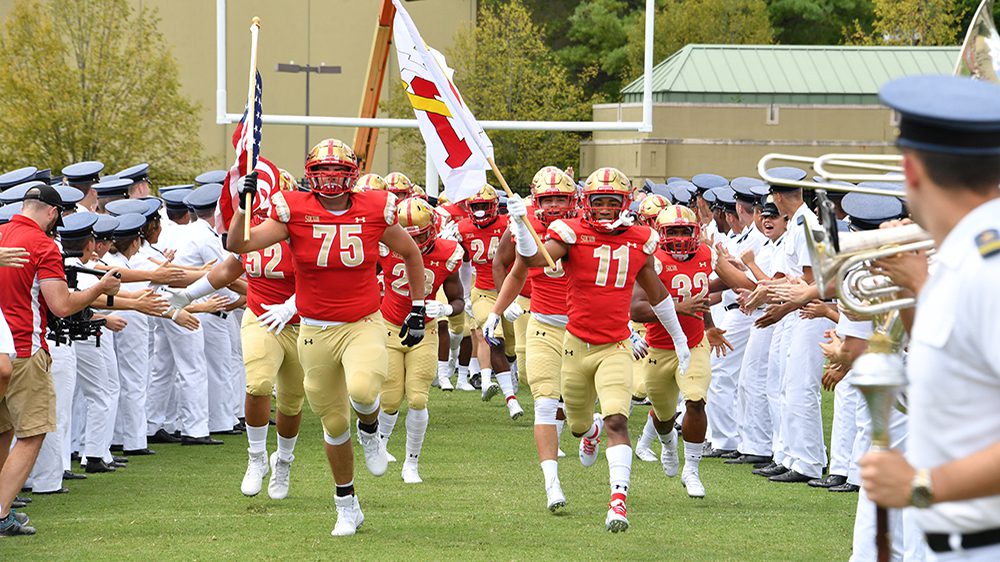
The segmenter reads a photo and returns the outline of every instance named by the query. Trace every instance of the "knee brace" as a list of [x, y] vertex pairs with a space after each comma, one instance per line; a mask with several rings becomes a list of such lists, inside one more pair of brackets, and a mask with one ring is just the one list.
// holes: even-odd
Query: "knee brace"
[[376, 396], [375, 400], [372, 404], [368, 405], [363, 405], [356, 402], [352, 397], [350, 400], [351, 405], [354, 410], [359, 413], [365, 415], [372, 414], [379, 410], [380, 404], [380, 397]]
[[336, 446], [341, 445], [350, 441], [351, 436], [351, 432], [349, 427], [344, 433], [336, 437], [332, 437], [324, 431], [324, 441], [328, 444], [332, 446]]
[[556, 425], [556, 414], [559, 407], [559, 402], [551, 398], [537, 398], [534, 404], [534, 425]]

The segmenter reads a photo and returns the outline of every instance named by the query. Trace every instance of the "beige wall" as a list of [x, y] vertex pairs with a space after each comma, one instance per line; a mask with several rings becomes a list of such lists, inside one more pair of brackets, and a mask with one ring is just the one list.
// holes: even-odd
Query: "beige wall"
[[[895, 134], [891, 111], [879, 106], [804, 106], [655, 104], [652, 134], [599, 132], [581, 145], [581, 176], [601, 166], [615, 166], [634, 179], [650, 178], [658, 182], [670, 176], [690, 177], [696, 173], [711, 172], [726, 176], [755, 175], [757, 161], [768, 152], [779, 152], [812, 156], [831, 152], [890, 153]], [[641, 121], [641, 105], [608, 104], [594, 106], [593, 120]]]
[[[241, 113], [246, 101], [249, 53], [249, 21], [254, 14], [262, 18], [258, 62], [264, 86], [263, 105], [265, 114], [303, 115], [305, 103], [305, 74], [276, 73], [277, 62], [342, 65], [341, 75], [311, 75], [310, 111], [312, 115], [358, 117], [361, 97], [380, 2], [376, 0], [227, 0], [227, 112]], [[199, 136], [213, 167], [229, 167], [234, 156], [230, 141], [234, 125], [216, 125], [216, 2], [212, 0], [130, 0], [135, 7], [156, 8], [161, 20], [159, 28], [164, 33], [179, 64], [182, 87], [188, 98], [201, 104]], [[406, 4], [425, 41], [442, 51], [450, 47], [455, 32], [475, 19], [476, 0], [423, 0]], [[306, 140], [303, 126], [264, 125], [261, 153], [299, 177], [302, 173]], [[355, 128], [310, 127], [310, 145], [326, 137], [337, 137], [353, 145]], [[387, 145], [389, 130], [382, 130], [372, 170], [383, 174], [389, 171], [392, 160]], [[399, 82], [394, 51], [390, 53], [383, 96]], [[15, 0], [0, 0], [0, 18], [5, 18]]]

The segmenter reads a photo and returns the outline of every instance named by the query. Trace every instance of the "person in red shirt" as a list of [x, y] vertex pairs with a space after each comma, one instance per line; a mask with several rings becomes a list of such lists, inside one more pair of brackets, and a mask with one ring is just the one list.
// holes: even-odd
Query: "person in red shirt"
[[[613, 533], [628, 529], [626, 499], [630, 478], [632, 454], [628, 430], [628, 418], [631, 400], [633, 355], [630, 349], [629, 307], [633, 286], [638, 282], [646, 292], [658, 318], [674, 339], [682, 370], [686, 370], [690, 357], [685, 336], [675, 313], [672, 299], [655, 273], [653, 255], [660, 239], [655, 231], [645, 226], [632, 225], [627, 211], [632, 191], [628, 178], [618, 169], [601, 167], [588, 177], [582, 192], [582, 212], [578, 218], [554, 221], [549, 225], [545, 247], [552, 259], [561, 259], [566, 274], [569, 292], [567, 333], [564, 337], [561, 388], [567, 420], [574, 435], [581, 437], [580, 458], [585, 467], [596, 463], [600, 430], [607, 429], [611, 498], [605, 520], [605, 528]], [[521, 220], [528, 213], [524, 202], [515, 196], [508, 201], [508, 211], [515, 229], [516, 249], [528, 266], [541, 266], [547, 263]], [[593, 415], [595, 398], [600, 400], [601, 414]]]
[[[481, 388], [483, 400], [488, 401], [500, 391], [504, 393], [509, 415], [514, 420], [524, 414], [513, 392], [513, 382], [509, 364], [503, 345], [489, 346], [482, 338], [481, 329], [496, 301], [497, 291], [493, 277], [493, 261], [500, 242], [508, 228], [508, 217], [499, 214], [499, 196], [492, 186], [487, 185], [465, 202], [471, 214], [457, 224], [460, 242], [475, 270], [476, 278], [471, 293], [472, 310], [475, 321], [473, 336], [477, 343], [477, 354], [480, 362], [482, 379]], [[503, 320], [503, 337], [497, 339], [514, 339], [513, 323]], [[495, 371], [498, 385], [491, 380]]]
[[[115, 295], [120, 285], [116, 270], [109, 272], [88, 289], [70, 293], [68, 288], [61, 253], [50, 235], [61, 222], [60, 208], [62, 201], [56, 189], [39, 181], [25, 193], [21, 213], [0, 228], [0, 246], [28, 249], [28, 261], [19, 268], [0, 268], [0, 305], [12, 334], [16, 356], [9, 379], [0, 379], [0, 508], [0, 535], [32, 534], [36, 531], [11, 513], [11, 503], [27, 479], [46, 434], [56, 430], [55, 392], [51, 371], [51, 362], [46, 341], [47, 311], [62, 318], [81, 311], [101, 295]], [[18, 438], [13, 450], [9, 447], [14, 436]]]
[[386, 291], [380, 308], [386, 324], [388, 343], [388, 375], [382, 387], [382, 411], [379, 418], [380, 433], [387, 443], [397, 422], [399, 408], [405, 395], [408, 405], [406, 420], [406, 458], [401, 469], [404, 483], [421, 483], [418, 468], [419, 458], [428, 423], [427, 405], [429, 388], [435, 377], [438, 341], [436, 337], [437, 320], [464, 313], [463, 289], [457, 272], [463, 260], [464, 252], [457, 242], [437, 238], [437, 217], [433, 207], [423, 199], [412, 197], [399, 202], [397, 214], [399, 223], [413, 239], [422, 252], [425, 273], [424, 288], [425, 295], [436, 295], [442, 287], [448, 302], [443, 303], [427, 298], [427, 337], [417, 345], [411, 347], [403, 344], [398, 334], [410, 308], [411, 298], [405, 263], [398, 254], [383, 247], [380, 265], [385, 277]]
[[[386, 191], [351, 191], [358, 177], [358, 163], [352, 149], [337, 139], [326, 139], [314, 146], [306, 160], [305, 173], [311, 191], [273, 194], [269, 219], [252, 229], [249, 241], [238, 235], [228, 237], [229, 251], [245, 253], [263, 249], [287, 239], [296, 273], [296, 305], [302, 321], [296, 347], [304, 373], [304, 391], [312, 409], [321, 417], [325, 434], [326, 452], [336, 485], [337, 522], [332, 532], [334, 536], [354, 535], [364, 518], [354, 491], [353, 451], [351, 446], [349, 422], [352, 408], [358, 415], [358, 439], [364, 450], [367, 469], [376, 476], [384, 475], [387, 467], [386, 449], [378, 434], [379, 394], [387, 370], [386, 333], [380, 310], [380, 296], [376, 276], [379, 242], [402, 257], [408, 279], [424, 279], [423, 257], [410, 236], [397, 224], [395, 197]], [[425, 296], [423, 286], [411, 288], [411, 308], [400, 331], [403, 345], [412, 346], [420, 342], [424, 336]], [[229, 228], [230, 233], [242, 233], [245, 219], [244, 212], [236, 212]], [[244, 184], [242, 197], [256, 192], [256, 180]]]
[[[500, 317], [513, 304], [525, 282], [530, 279], [532, 289], [531, 312], [526, 331], [526, 359], [528, 383], [534, 402], [534, 436], [545, 484], [548, 509], [554, 513], [563, 508], [567, 502], [558, 477], [559, 427], [562, 418], [560, 375], [563, 357], [563, 343], [567, 321], [569, 289], [561, 261], [556, 261], [556, 267], [527, 267], [524, 260], [515, 253], [513, 236], [505, 236], [501, 242], [495, 260], [494, 274], [502, 273], [510, 265], [510, 270], [504, 277], [498, 298], [484, 327], [484, 335], [492, 344], [501, 326]], [[577, 190], [570, 177], [557, 167], [550, 166], [541, 169], [533, 178], [531, 195], [534, 206], [529, 208], [527, 216], [536, 232], [543, 237], [552, 221], [573, 218], [577, 213]]]

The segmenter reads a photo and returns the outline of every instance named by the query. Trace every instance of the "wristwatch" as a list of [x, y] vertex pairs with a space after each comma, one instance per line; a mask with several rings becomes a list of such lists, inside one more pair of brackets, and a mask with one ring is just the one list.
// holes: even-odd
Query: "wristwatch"
[[918, 469], [913, 480], [911, 490], [911, 505], [918, 508], [928, 508], [933, 502], [933, 496], [930, 469], [924, 468]]

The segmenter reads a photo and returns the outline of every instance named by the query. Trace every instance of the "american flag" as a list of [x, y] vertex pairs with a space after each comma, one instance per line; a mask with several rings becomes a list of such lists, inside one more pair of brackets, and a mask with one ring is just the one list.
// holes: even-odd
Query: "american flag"
[[261, 185], [250, 214], [266, 214], [270, 206], [270, 195], [279, 184], [278, 180], [280, 172], [272, 162], [260, 156], [260, 150], [262, 123], [262, 80], [258, 70], [256, 76], [253, 127], [247, 127], [249, 107], [246, 108], [232, 136], [232, 142], [236, 152], [236, 160], [226, 177], [222, 194], [219, 201], [220, 231], [226, 231], [238, 204], [239, 180], [247, 171], [256, 169], [259, 173], [259, 182], [267, 185], [267, 192]]

